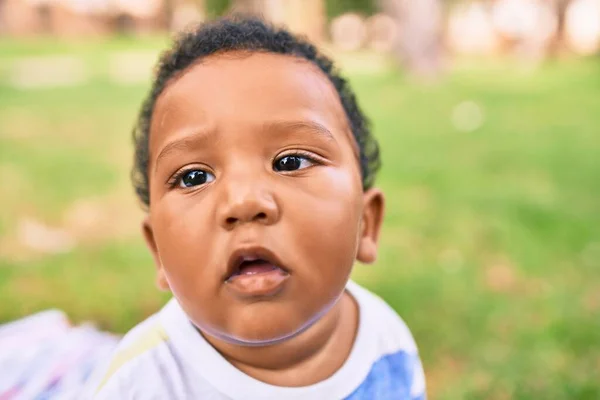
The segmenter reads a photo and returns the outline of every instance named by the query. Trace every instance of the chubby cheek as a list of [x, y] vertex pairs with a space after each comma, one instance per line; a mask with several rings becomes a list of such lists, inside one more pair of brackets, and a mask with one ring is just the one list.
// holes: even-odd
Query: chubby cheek
[[210, 235], [211, 225], [207, 223], [208, 214], [205, 207], [200, 207], [199, 203], [182, 198], [182, 200], [159, 203], [152, 213], [152, 219], [158, 251], [171, 290], [181, 303], [196, 304], [200, 301], [214, 297], [218, 289], [219, 271], [205, 266], [215, 264], [211, 259], [214, 243], [210, 242], [211, 234]]
[[330, 296], [337, 298], [346, 283], [356, 256], [362, 208], [362, 187], [360, 181], [351, 173], [347, 171], [332, 170], [322, 175], [319, 184], [306, 185], [295, 197], [300, 201], [290, 201], [286, 204], [287, 222], [296, 228], [291, 230], [292, 242], [296, 243], [299, 256], [303, 258], [301, 264], [305, 266], [305, 270], [300, 271], [310, 287], [319, 290], [323, 296], [328, 292]]

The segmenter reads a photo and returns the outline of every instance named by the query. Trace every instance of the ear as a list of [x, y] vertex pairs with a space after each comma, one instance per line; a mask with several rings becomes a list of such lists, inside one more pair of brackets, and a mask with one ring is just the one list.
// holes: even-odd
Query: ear
[[366, 191], [363, 195], [363, 210], [361, 228], [357, 256], [358, 261], [368, 264], [374, 262], [377, 257], [377, 249], [379, 236], [384, 214], [385, 203], [383, 194], [380, 189], [373, 188]]
[[164, 269], [162, 265], [154, 237], [153, 231], [149, 215], [147, 215], [144, 219], [142, 223], [142, 229], [144, 238], [147, 246], [151, 252], [157, 269], [156, 282], [157, 286], [162, 290], [167, 291], [170, 289], [165, 273]]

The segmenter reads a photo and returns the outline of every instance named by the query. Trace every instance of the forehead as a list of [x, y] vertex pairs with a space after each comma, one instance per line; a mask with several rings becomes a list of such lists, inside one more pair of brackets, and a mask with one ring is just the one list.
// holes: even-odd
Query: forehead
[[151, 126], [151, 144], [165, 140], [165, 133], [183, 129], [190, 125], [200, 125], [204, 128], [221, 130], [245, 126], [258, 126], [271, 120], [280, 121], [312, 120], [325, 126], [336, 135], [343, 135], [347, 141], [351, 137], [337, 92], [325, 74], [309, 61], [291, 56], [266, 53], [231, 52], [211, 56], [201, 60], [169, 83], [157, 100]]

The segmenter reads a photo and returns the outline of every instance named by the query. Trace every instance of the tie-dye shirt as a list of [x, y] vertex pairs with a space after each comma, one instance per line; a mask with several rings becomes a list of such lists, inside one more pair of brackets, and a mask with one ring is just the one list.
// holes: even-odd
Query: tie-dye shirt
[[339, 370], [325, 380], [309, 386], [299, 387], [282, 387], [266, 384], [243, 373], [228, 362], [197, 332], [176, 300], [172, 299], [162, 310], [137, 326], [124, 337], [109, 363], [100, 368], [88, 389], [86, 398], [101, 399], [146, 399], [259, 400], [284, 399], [333, 400], [338, 399], [361, 400], [380, 400], [426, 399], [424, 374], [413, 337], [402, 319], [381, 299], [353, 282], [349, 282], [346, 289], [355, 299], [359, 307], [359, 325], [356, 339], [348, 358]]

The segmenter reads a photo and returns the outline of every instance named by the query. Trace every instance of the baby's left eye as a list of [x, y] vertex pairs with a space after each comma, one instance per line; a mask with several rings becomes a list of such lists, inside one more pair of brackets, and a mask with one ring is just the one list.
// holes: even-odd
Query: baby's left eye
[[274, 170], [280, 172], [293, 171], [306, 168], [314, 165], [314, 161], [307, 157], [298, 155], [288, 155], [279, 158], [274, 161], [273, 166]]

